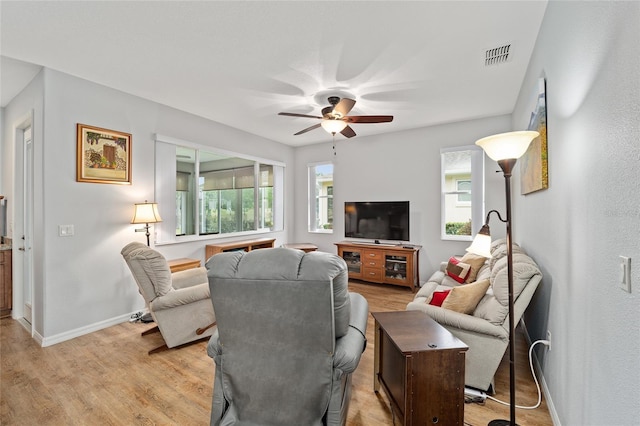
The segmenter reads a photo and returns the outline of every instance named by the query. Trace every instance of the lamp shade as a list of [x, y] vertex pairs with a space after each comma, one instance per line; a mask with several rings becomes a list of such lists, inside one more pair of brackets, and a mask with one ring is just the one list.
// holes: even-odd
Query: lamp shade
[[492, 256], [490, 252], [491, 241], [491, 237], [487, 235], [477, 234], [472, 243], [466, 250], [467, 252], [488, 258], [491, 258]]
[[144, 203], [139, 203], [135, 204], [134, 214], [131, 222], [132, 224], [147, 223], [155, 223], [163, 221], [159, 215], [157, 203], [150, 203], [146, 202]]
[[324, 130], [332, 134], [338, 133], [342, 131], [347, 125], [345, 121], [333, 119], [325, 119], [321, 121], [321, 125]]
[[526, 152], [530, 144], [540, 134], [536, 131], [516, 131], [514, 132], [498, 134], [486, 137], [476, 141], [476, 145], [480, 146], [494, 162], [507, 159], [518, 159]]
[[485, 224], [483, 226], [475, 237], [471, 245], [466, 250], [467, 252], [488, 258], [492, 257], [490, 249], [491, 247], [491, 238], [490, 233], [489, 226]]

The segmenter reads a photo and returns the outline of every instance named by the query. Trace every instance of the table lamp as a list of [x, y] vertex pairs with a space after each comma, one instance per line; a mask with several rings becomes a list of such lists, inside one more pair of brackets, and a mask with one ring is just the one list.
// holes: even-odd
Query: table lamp
[[140, 224], [144, 222], [145, 226], [141, 228], [135, 229], [135, 232], [145, 232], [146, 230], [147, 245], [150, 246], [150, 231], [149, 233], [150, 223], [156, 223], [162, 221], [158, 211], [158, 207], [156, 203], [150, 203], [145, 200], [145, 203], [136, 203], [133, 217], [131, 221], [132, 224]]

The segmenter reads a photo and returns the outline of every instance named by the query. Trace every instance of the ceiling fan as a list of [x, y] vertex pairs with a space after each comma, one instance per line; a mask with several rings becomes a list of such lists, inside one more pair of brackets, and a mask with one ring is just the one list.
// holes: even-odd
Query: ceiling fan
[[322, 120], [321, 122], [297, 132], [293, 135], [300, 135], [320, 127], [322, 127], [328, 132], [332, 134], [339, 133], [348, 138], [356, 136], [355, 131], [348, 125], [351, 123], [378, 123], [391, 122], [394, 116], [388, 115], [349, 116], [347, 115], [355, 105], [356, 101], [348, 98], [340, 98], [336, 96], [331, 96], [327, 99], [330, 105], [322, 109], [322, 116], [317, 116], [294, 113], [281, 112], [277, 115], [296, 117], [311, 118]]

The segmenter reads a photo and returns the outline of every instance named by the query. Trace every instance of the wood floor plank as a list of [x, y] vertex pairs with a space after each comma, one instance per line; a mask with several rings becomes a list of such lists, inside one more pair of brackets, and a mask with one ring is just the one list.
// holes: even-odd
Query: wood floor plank
[[[141, 336], [150, 324], [124, 323], [45, 348], [39, 347], [24, 328], [16, 321], [7, 318], [0, 320], [0, 425], [208, 425], [213, 387], [214, 363], [206, 354], [206, 342], [150, 355], [146, 352], [164, 343], [159, 333]], [[368, 346], [352, 379], [352, 392], [347, 425], [352, 426], [394, 425], [386, 396], [373, 392], [373, 339], [374, 321], [370, 314], [367, 331]], [[403, 310], [415, 294], [403, 287], [350, 282], [350, 290], [361, 294], [368, 300], [370, 312]], [[521, 332], [517, 336], [517, 404], [532, 405], [537, 401], [537, 393], [528, 366], [526, 342]], [[472, 426], [485, 425], [494, 418], [509, 418], [509, 407], [488, 400], [485, 405], [465, 404], [465, 424]], [[553, 425], [544, 400], [540, 408], [531, 411], [517, 410], [519, 425]], [[497, 397], [505, 401], [509, 399], [508, 361], [504, 358], [496, 377]]]

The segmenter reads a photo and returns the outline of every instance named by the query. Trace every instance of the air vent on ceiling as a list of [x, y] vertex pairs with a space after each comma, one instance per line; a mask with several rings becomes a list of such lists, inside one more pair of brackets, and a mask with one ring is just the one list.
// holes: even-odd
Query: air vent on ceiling
[[509, 61], [511, 56], [511, 44], [507, 44], [502, 46], [489, 49], [485, 50], [485, 66], [489, 66], [501, 64]]

